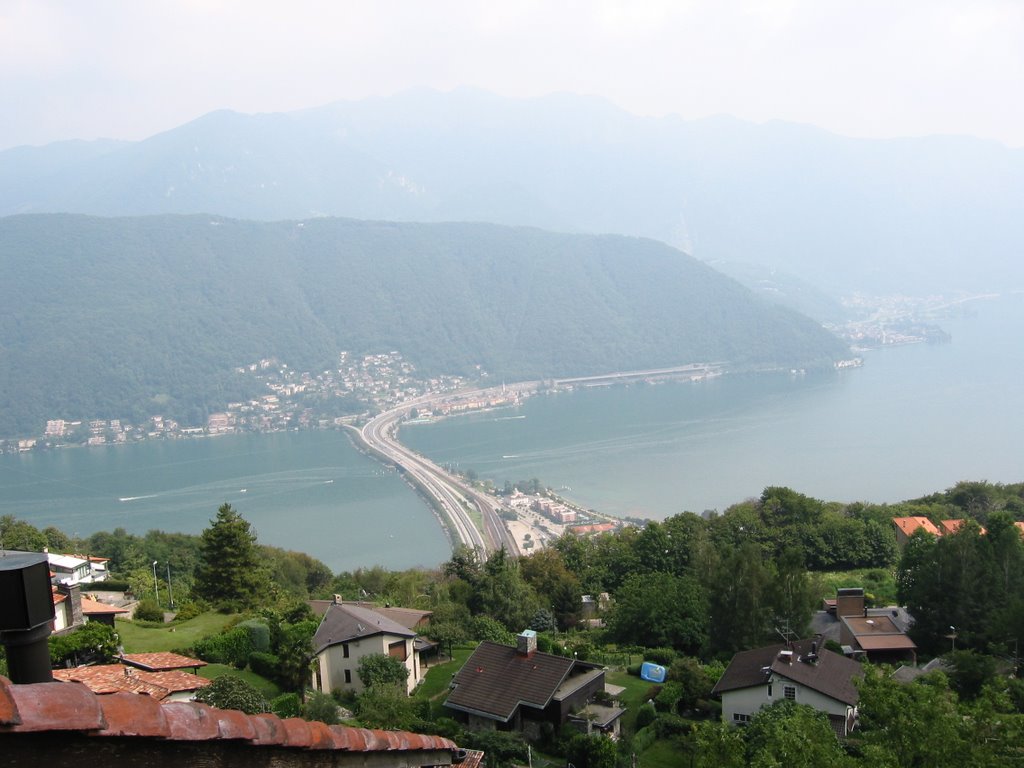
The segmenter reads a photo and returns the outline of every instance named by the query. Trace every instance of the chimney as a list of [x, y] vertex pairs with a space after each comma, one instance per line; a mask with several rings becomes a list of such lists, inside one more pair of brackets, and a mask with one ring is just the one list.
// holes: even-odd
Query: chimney
[[837, 590], [836, 607], [836, 614], [837, 618], [857, 616], [866, 616], [866, 605], [864, 591], [862, 588], [841, 588]]
[[537, 636], [535, 631], [527, 629], [517, 636], [517, 651], [518, 655], [529, 658], [536, 652], [537, 644]]
[[60, 583], [56, 586], [59, 592], [67, 596], [67, 604], [70, 609], [69, 615], [67, 617], [69, 627], [81, 627], [85, 622], [82, 610], [80, 584], [71, 585], [64, 583]]
[[792, 650], [780, 650], [778, 657], [779, 661], [786, 664], [792, 664], [794, 653]]
[[48, 638], [55, 615], [47, 555], [39, 553], [11, 553], [0, 557], [0, 594], [4, 607], [0, 614], [0, 640], [7, 653], [9, 678], [15, 683], [49, 682], [53, 680], [49, 657]]

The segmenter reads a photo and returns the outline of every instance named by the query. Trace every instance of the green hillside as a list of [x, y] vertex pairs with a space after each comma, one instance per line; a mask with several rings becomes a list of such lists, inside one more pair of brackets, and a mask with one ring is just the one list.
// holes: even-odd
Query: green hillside
[[768, 304], [737, 283], [680, 252], [656, 241], [626, 237], [569, 235], [483, 224], [403, 224], [332, 219], [271, 223], [232, 220], [201, 215], [111, 219], [56, 214], [7, 217], [0, 221], [0, 435], [38, 433], [46, 418], [142, 418], [157, 412], [190, 424], [246, 393], [233, 368], [270, 355], [301, 371], [331, 367], [340, 349], [362, 352], [398, 350], [426, 373], [471, 373], [476, 365], [507, 380], [673, 365], [695, 361], [727, 361], [736, 366], [819, 366], [846, 354], [842, 344], [806, 317]]

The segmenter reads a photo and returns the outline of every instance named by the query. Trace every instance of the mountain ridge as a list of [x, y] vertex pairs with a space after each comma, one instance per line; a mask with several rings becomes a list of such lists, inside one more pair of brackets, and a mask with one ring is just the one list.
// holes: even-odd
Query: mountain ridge
[[246, 221], [206, 215], [103, 218], [73, 214], [37, 214], [0, 218], [0, 339], [0, 435], [31, 432], [53, 417], [142, 418], [157, 412], [157, 403], [183, 422], [198, 423], [227, 400], [245, 396], [231, 370], [268, 356], [303, 370], [324, 370], [342, 349], [360, 353], [397, 349], [424, 373], [470, 374], [480, 365], [492, 376], [515, 380], [657, 367], [723, 359], [741, 368], [826, 366], [847, 353], [844, 344], [809, 319], [766, 302], [704, 264], [658, 241], [614, 235], [571, 235], [481, 223], [426, 224], [327, 218], [277, 222]]

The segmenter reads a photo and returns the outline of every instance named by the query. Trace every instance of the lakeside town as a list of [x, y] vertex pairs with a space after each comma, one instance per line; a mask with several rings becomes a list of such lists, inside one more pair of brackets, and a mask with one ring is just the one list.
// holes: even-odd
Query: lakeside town
[[[535, 388], [509, 387], [499, 396], [485, 399], [457, 396], [472, 384], [487, 383], [489, 373], [478, 364], [473, 377], [450, 375], [425, 377], [397, 350], [361, 355], [345, 350], [339, 353], [336, 369], [315, 373], [296, 370], [271, 356], [233, 369], [257, 395], [227, 403], [223, 410], [208, 414], [205, 424], [183, 424], [168, 415], [154, 414], [136, 424], [125, 418], [100, 419], [72, 418], [60, 413], [47, 420], [41, 434], [0, 440], [0, 453], [13, 453], [73, 446], [93, 446], [235, 433], [338, 428], [417, 398], [433, 398], [434, 404], [414, 414], [412, 418], [431, 419], [461, 412], [516, 405]], [[858, 352], [896, 345], [949, 342], [951, 336], [933, 321], [970, 312], [969, 302], [988, 297], [975, 295], [951, 300], [942, 296], [917, 297], [898, 295], [885, 297], [854, 295], [844, 300], [843, 306], [861, 319], [826, 326]], [[837, 362], [837, 369], [860, 366], [860, 357]], [[549, 382], [548, 389], [569, 389], [575, 384], [567, 383]], [[452, 398], [439, 403], [436, 396], [450, 394]], [[713, 370], [703, 375], [718, 375]]]

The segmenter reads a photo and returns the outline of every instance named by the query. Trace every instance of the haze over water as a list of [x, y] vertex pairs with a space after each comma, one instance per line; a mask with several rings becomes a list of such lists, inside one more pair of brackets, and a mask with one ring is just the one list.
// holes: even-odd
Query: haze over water
[[1024, 454], [1018, 438], [1024, 431], [1024, 298], [1019, 294], [969, 305], [977, 315], [939, 323], [954, 336], [950, 344], [901, 346], [865, 353], [865, 367], [832, 375], [729, 377], [697, 384], [681, 383], [585, 389], [573, 393], [533, 398], [518, 410], [474, 414], [402, 430], [401, 440], [441, 463], [457, 463], [497, 482], [537, 477], [583, 505], [615, 514], [661, 518], [686, 510], [722, 509], [776, 484], [827, 500], [893, 502], [944, 489], [963, 479], [1015, 482], [1024, 480]]
[[[536, 477], [586, 506], [616, 514], [661, 518], [685, 510], [723, 509], [772, 485], [785, 485], [823, 500], [893, 502], [944, 489], [963, 479], [1015, 482], [1024, 480], [1020, 437], [1024, 426], [1024, 295], [971, 304], [977, 315], [940, 323], [953, 337], [951, 344], [906, 346], [866, 353], [864, 367], [833, 375], [729, 377], [703, 383], [599, 388], [530, 399], [519, 409], [474, 414], [401, 430], [402, 441], [442, 463], [458, 463], [498, 482]], [[226, 500], [255, 525], [262, 543], [308, 552], [337, 570], [380, 564], [393, 568], [436, 564], [448, 558], [448, 545], [429, 509], [397, 475], [356, 451], [343, 433], [293, 432], [72, 449], [0, 457], [0, 512], [81, 535], [120, 526], [139, 534], [153, 528], [198, 533]]]

